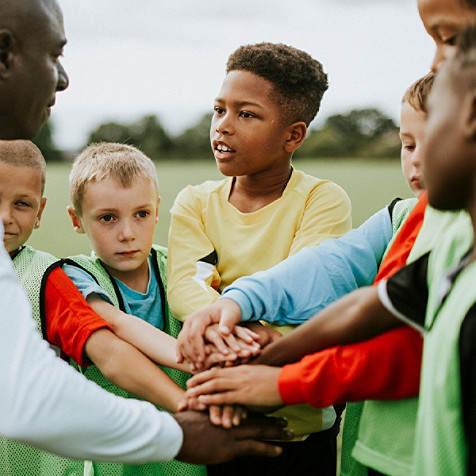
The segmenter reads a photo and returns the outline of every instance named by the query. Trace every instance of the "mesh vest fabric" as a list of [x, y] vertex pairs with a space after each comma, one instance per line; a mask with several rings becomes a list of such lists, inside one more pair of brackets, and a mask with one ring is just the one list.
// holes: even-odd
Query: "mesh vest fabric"
[[[71, 460], [34, 448], [29, 445], [0, 437], [0, 475], [5, 476], [86, 476], [83, 461]], [[44, 311], [41, 305], [45, 282], [48, 272], [58, 261], [55, 257], [47, 253], [36, 250], [26, 245], [15, 257], [13, 261], [14, 268], [21, 284], [26, 292], [32, 308], [32, 314], [37, 324], [38, 331], [43, 337], [42, 326], [42, 315]]]
[[[364, 408], [364, 402], [347, 403], [342, 440], [341, 467], [341, 475], [346, 476], [366, 476], [368, 473], [367, 466], [355, 459], [352, 453], [354, 447], [358, 439], [360, 422]], [[413, 199], [400, 200], [393, 205], [392, 214], [392, 239], [388, 244], [381, 263], [391, 260], [392, 256], [389, 255], [389, 250], [391, 249], [397, 235], [405, 221], [417, 203], [417, 199]]]
[[[369, 400], [365, 402], [360, 423], [358, 440], [354, 448], [353, 455], [358, 461], [379, 471], [393, 475], [407, 475], [412, 471], [415, 440], [415, 432], [418, 407], [418, 397], [396, 401], [375, 401]], [[441, 212], [427, 206], [424, 220], [418, 237], [413, 246], [408, 258], [408, 262], [414, 261], [434, 247], [442, 233], [454, 227], [458, 228], [459, 224], [467, 219], [465, 215], [460, 213]]]
[[[149, 463], [138, 465], [127, 465], [112, 463], [92, 463], [95, 476], [153, 476], [169, 475], [186, 476], [206, 476], [206, 467], [193, 465], [174, 460], [169, 462], [155, 463]], [[181, 323], [172, 314], [169, 309], [166, 298], [167, 284], [166, 278], [167, 260], [167, 248], [154, 245], [152, 251], [154, 272], [162, 294], [162, 308], [165, 325], [164, 332], [176, 338], [181, 328]], [[77, 265], [92, 275], [98, 283], [111, 297], [115, 306], [123, 310], [122, 297], [113, 279], [104, 268], [98, 258], [94, 256], [76, 255], [67, 260], [68, 264]], [[127, 398], [137, 398], [116, 386], [104, 377], [96, 366], [90, 366], [85, 369], [78, 368], [87, 378], [94, 381], [102, 387], [112, 393]], [[160, 366], [164, 372], [184, 389], [189, 375], [178, 370]], [[76, 364], [72, 362], [77, 368]]]
[[459, 349], [459, 342], [461, 325], [466, 315], [475, 302], [476, 262], [470, 263], [459, 273], [442, 305], [441, 292], [442, 277], [449, 271], [455, 268], [461, 259], [474, 244], [473, 229], [469, 216], [462, 214], [459, 221], [455, 223], [441, 239], [435, 252], [431, 254], [428, 267], [429, 296], [425, 322], [425, 342], [423, 355], [421, 383], [416, 435], [414, 475], [467, 475], [466, 456], [467, 450], [463, 430], [463, 420], [461, 412], [461, 391]]

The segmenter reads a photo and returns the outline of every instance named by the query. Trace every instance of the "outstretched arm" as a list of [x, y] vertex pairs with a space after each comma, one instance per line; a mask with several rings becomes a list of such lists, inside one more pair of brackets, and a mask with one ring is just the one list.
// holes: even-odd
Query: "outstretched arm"
[[270, 407], [307, 403], [320, 408], [345, 402], [360, 401], [368, 399], [390, 400], [412, 397], [418, 395], [422, 352], [422, 337], [417, 331], [407, 326], [403, 326], [380, 335], [372, 339], [354, 344], [335, 347], [306, 356], [299, 362], [279, 367], [256, 365], [245, 365], [237, 367], [221, 369], [216, 368], [199, 374], [189, 380], [186, 398], [194, 402], [196, 408], [202, 409], [209, 405], [238, 404], [249, 406]]
[[188, 372], [192, 371], [186, 363], [177, 364], [176, 355], [177, 350], [176, 347], [177, 343], [176, 339], [145, 321], [135, 316], [127, 314], [112, 305], [97, 295], [94, 294], [87, 297], [87, 301], [95, 312], [103, 318], [107, 323], [116, 336], [132, 345], [138, 349], [152, 360], [158, 364]]
[[262, 320], [279, 325], [294, 325], [301, 324], [339, 298], [360, 287], [371, 285], [376, 275], [381, 259], [392, 236], [392, 229], [389, 211], [387, 206], [375, 214], [358, 228], [350, 231], [339, 238], [326, 240], [317, 246], [306, 248], [271, 268], [237, 280], [223, 291], [222, 296], [234, 300], [240, 307], [242, 320]]
[[366, 287], [355, 291], [342, 298], [331, 305], [281, 339], [267, 346], [257, 358], [257, 363], [271, 365], [284, 365], [288, 363], [299, 361], [305, 355], [338, 345], [343, 345], [361, 341], [371, 338], [394, 327], [402, 325], [402, 322], [383, 306], [379, 298], [377, 288], [373, 287]]

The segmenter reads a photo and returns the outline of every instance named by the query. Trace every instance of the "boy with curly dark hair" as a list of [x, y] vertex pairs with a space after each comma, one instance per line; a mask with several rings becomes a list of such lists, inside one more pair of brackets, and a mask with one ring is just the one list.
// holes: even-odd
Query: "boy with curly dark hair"
[[[179, 194], [171, 211], [171, 226], [169, 238], [168, 287], [168, 300], [174, 315], [180, 319], [217, 300], [222, 290], [236, 279], [271, 267], [303, 248], [346, 233], [351, 227], [349, 199], [343, 190], [334, 183], [307, 175], [293, 168], [291, 162], [292, 154], [303, 142], [309, 125], [319, 109], [322, 97], [328, 86], [327, 77], [320, 63], [303, 51], [281, 44], [261, 43], [239, 47], [228, 59], [225, 78], [215, 102], [210, 134], [212, 147], [219, 171], [228, 178], [220, 181], [209, 181], [197, 186], [188, 186]], [[336, 438], [339, 428], [340, 408], [313, 409], [293, 407], [293, 416], [287, 408], [283, 414], [298, 437], [296, 442], [284, 444], [283, 456], [275, 463], [248, 458], [217, 470], [223, 474], [310, 474], [317, 466], [322, 469], [321, 474], [335, 474], [336, 454]], [[292, 328], [282, 326], [277, 329], [282, 333]]]

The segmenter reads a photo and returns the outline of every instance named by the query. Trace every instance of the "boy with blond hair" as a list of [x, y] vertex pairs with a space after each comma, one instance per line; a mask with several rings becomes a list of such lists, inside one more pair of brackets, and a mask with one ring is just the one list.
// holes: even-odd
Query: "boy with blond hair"
[[[328, 86], [327, 77], [321, 64], [304, 51], [282, 44], [261, 43], [239, 47], [228, 59], [225, 78], [215, 102], [210, 131], [210, 141], [218, 168], [227, 178], [220, 181], [209, 181], [197, 186], [186, 187], [178, 196], [171, 211], [171, 224], [169, 236], [169, 275], [168, 298], [174, 314], [180, 319], [217, 300], [224, 288], [239, 278], [273, 266], [304, 247], [318, 244], [326, 239], [340, 236], [351, 229], [350, 203], [346, 193], [334, 183], [307, 175], [291, 166], [292, 155], [305, 139], [308, 126], [319, 110], [322, 97]], [[291, 471], [295, 474], [308, 474], [318, 463], [324, 474], [335, 474], [336, 440], [342, 408], [329, 407], [322, 410], [307, 408], [285, 409], [283, 414], [298, 437], [296, 442], [284, 444], [283, 457], [273, 462], [249, 458], [209, 470], [224, 474], [283, 474]], [[282, 333], [290, 331], [292, 327], [279, 326], [276, 330]]]
[[[36, 250], [26, 244], [33, 230], [39, 227], [46, 202], [44, 192], [46, 172], [45, 160], [37, 147], [28, 140], [0, 141], [0, 215], [5, 230], [3, 243], [13, 262], [14, 268], [31, 304], [38, 331], [59, 353], [72, 359], [85, 368], [93, 362], [114, 382], [142, 398], [146, 398], [157, 404], [167, 404], [168, 400], [163, 397], [169, 387], [175, 390], [176, 385], [148, 359], [134, 347], [113, 334], [105, 321], [91, 309], [71, 282], [61, 269], [59, 260], [48, 253]], [[72, 471], [83, 471], [83, 462], [69, 460], [2, 438], [0, 442], [0, 474], [5, 475], [16, 475], [67, 474]], [[181, 389], [177, 389], [175, 398], [182, 394]]]
[[[64, 269], [93, 309], [116, 329], [124, 325], [130, 331], [135, 324], [141, 337], [153, 327], [162, 331], [153, 333], [159, 337], [155, 342], [157, 354], [161, 355], [160, 364], [185, 369], [175, 362], [175, 340], [169, 336], [177, 337], [181, 325], [170, 313], [166, 297], [166, 249], [153, 244], [153, 235], [158, 219], [158, 208], [160, 201], [157, 176], [153, 162], [135, 147], [111, 143], [91, 144], [74, 161], [70, 175], [71, 205], [68, 210], [75, 231], [87, 234], [93, 250], [92, 256], [77, 255], [68, 259]], [[171, 411], [175, 411], [189, 375], [181, 371], [163, 367], [164, 372], [175, 381], [163, 386], [161, 406]], [[148, 474], [205, 474], [205, 468], [173, 461], [169, 463], [153, 463], [144, 465], [140, 468]], [[112, 385], [102, 374], [97, 367], [91, 366], [83, 370], [85, 375], [108, 390], [127, 397], [128, 393]], [[92, 463], [100, 474], [122, 474], [126, 466], [104, 463]], [[149, 324], [141, 327], [139, 318]]]

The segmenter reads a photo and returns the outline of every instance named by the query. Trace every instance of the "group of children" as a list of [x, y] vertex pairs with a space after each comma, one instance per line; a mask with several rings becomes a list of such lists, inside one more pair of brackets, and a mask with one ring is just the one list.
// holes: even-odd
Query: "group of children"
[[[0, 473], [5, 475], [74, 474], [118, 475], [261, 474], [335, 474], [341, 413], [346, 402], [366, 402], [348, 405], [345, 419], [342, 458], [342, 474], [459, 474], [476, 472], [474, 311], [473, 274], [474, 173], [476, 30], [471, 27], [460, 38], [455, 58], [448, 59], [436, 76], [432, 72], [414, 83], [403, 96], [401, 112], [402, 171], [416, 199], [396, 200], [352, 231], [349, 198], [338, 185], [305, 174], [291, 167], [292, 153], [302, 144], [328, 84], [321, 64], [300, 50], [280, 44], [263, 43], [241, 47], [230, 56], [221, 90], [215, 100], [210, 137], [217, 166], [227, 179], [184, 188], [173, 205], [168, 249], [152, 243], [160, 199], [155, 164], [138, 149], [124, 144], [105, 143], [89, 145], [74, 161], [70, 176], [71, 206], [67, 208], [75, 232], [87, 234], [93, 253], [60, 259], [26, 245], [33, 230], [39, 227], [46, 202], [44, 191], [46, 166], [40, 151], [29, 141], [0, 141], [0, 214], [5, 231], [4, 244], [30, 300], [39, 331], [59, 355], [104, 388], [121, 396], [143, 398], [172, 413], [187, 407], [209, 411], [212, 422], [226, 426], [239, 423], [242, 413], [233, 404], [264, 407], [287, 419], [295, 437], [277, 458], [244, 457], [226, 464], [205, 467], [178, 462], [126, 465], [69, 460], [1, 437], [0, 442]], [[476, 6], [471, 1], [451, 10], [451, 25], [441, 24], [440, 13], [450, 1], [419, 0], [420, 16], [438, 45], [437, 63], [455, 49], [454, 38], [476, 15]], [[401, 323], [416, 323], [417, 331]]]

